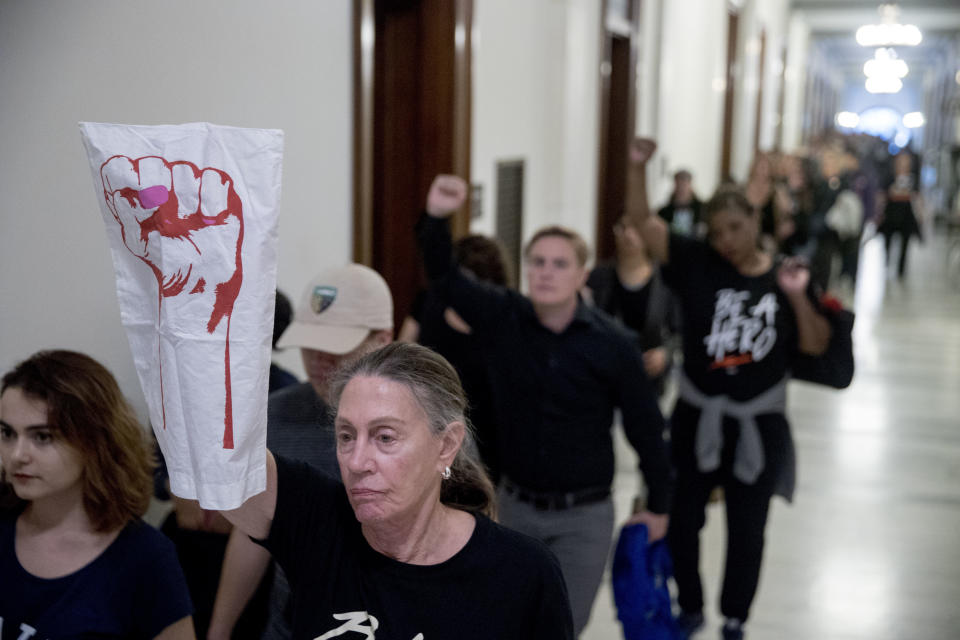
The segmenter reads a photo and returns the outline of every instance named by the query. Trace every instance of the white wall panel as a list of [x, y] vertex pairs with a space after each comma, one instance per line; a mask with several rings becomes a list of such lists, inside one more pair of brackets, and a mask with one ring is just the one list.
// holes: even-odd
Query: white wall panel
[[650, 185], [650, 195], [653, 206], [658, 206], [666, 200], [672, 187], [672, 175], [677, 169], [686, 168], [693, 174], [694, 187], [702, 199], [708, 196], [719, 182], [726, 52], [726, 32], [727, 16], [725, 3], [720, 0], [671, 0], [663, 4], [660, 62], [658, 143], [659, 149]]
[[286, 134], [280, 226], [279, 283], [295, 300], [313, 273], [326, 265], [347, 262], [351, 249], [351, 3], [289, 0], [281, 4], [236, 0], [227, 5], [207, 1], [171, 0], [161, 3], [108, 0], [87, 3], [36, 0], [0, 3], [0, 190], [3, 196], [0, 227], [0, 371], [41, 348], [62, 347], [85, 351], [108, 365], [142, 416], [146, 416], [115, 298], [114, 277], [106, 236], [77, 127], [80, 120], [151, 124], [209, 121], [224, 125], [282, 128]]

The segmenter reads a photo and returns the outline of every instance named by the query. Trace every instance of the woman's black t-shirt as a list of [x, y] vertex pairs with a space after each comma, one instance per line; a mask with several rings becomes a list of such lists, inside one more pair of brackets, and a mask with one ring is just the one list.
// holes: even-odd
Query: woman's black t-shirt
[[749, 400], [776, 384], [786, 375], [796, 354], [797, 332], [794, 311], [777, 284], [775, 267], [758, 276], [744, 276], [707, 244], [671, 234], [668, 263], [663, 270], [664, 279], [678, 297], [682, 308], [684, 373], [706, 395], [724, 394], [737, 401]]
[[505, 528], [482, 516], [476, 516], [476, 527], [466, 546], [444, 563], [426, 566], [401, 563], [378, 553], [367, 544], [341, 485], [305, 465], [278, 459], [278, 501], [270, 534], [264, 545], [283, 567], [291, 586], [293, 610], [293, 634], [296, 639], [375, 637], [379, 640], [476, 640], [492, 638], [573, 639], [572, 622], [566, 589], [557, 561], [540, 542]]

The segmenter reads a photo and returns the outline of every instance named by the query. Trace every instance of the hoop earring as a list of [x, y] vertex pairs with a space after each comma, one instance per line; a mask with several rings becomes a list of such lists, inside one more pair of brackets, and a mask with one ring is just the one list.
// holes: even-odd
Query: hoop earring
[[448, 480], [451, 478], [452, 474], [451, 468], [448, 466], [446, 466], [441, 474], [442, 479], [444, 480]]

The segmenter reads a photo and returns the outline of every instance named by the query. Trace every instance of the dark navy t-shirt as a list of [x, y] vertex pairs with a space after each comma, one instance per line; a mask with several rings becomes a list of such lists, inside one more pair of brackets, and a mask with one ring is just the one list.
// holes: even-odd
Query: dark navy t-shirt
[[153, 638], [171, 624], [191, 615], [192, 608], [185, 580], [172, 543], [155, 529], [140, 521], [129, 523], [112, 544], [88, 565], [67, 576], [51, 579], [39, 578], [27, 572], [20, 564], [15, 551], [15, 531], [16, 513], [4, 512], [0, 514], [0, 640], [49, 640], [107, 638]]

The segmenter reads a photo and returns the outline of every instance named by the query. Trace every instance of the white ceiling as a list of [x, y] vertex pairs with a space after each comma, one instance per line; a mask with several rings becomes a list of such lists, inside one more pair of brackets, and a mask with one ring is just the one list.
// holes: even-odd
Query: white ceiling
[[[862, 24], [878, 22], [880, 17], [878, 10], [880, 2], [867, 0], [793, 0], [791, 4], [794, 11], [800, 12], [813, 32], [855, 31]], [[900, 22], [914, 24], [922, 30], [934, 30], [944, 32], [952, 32], [960, 30], [960, 0], [903, 0], [897, 3], [900, 8]]]
[[[862, 76], [863, 63], [873, 56], [873, 49], [859, 46], [855, 40], [856, 29], [862, 25], [879, 21], [879, 2], [867, 0], [793, 0], [792, 8], [810, 29], [812, 46], [816, 48], [830, 61], [832, 66], [845, 75], [854, 78]], [[897, 55], [906, 61], [914, 73], [947, 60], [956, 60], [956, 43], [960, 42], [960, 0], [906, 0], [898, 3], [900, 8], [900, 22], [918, 26], [925, 37], [918, 47], [896, 47]]]

